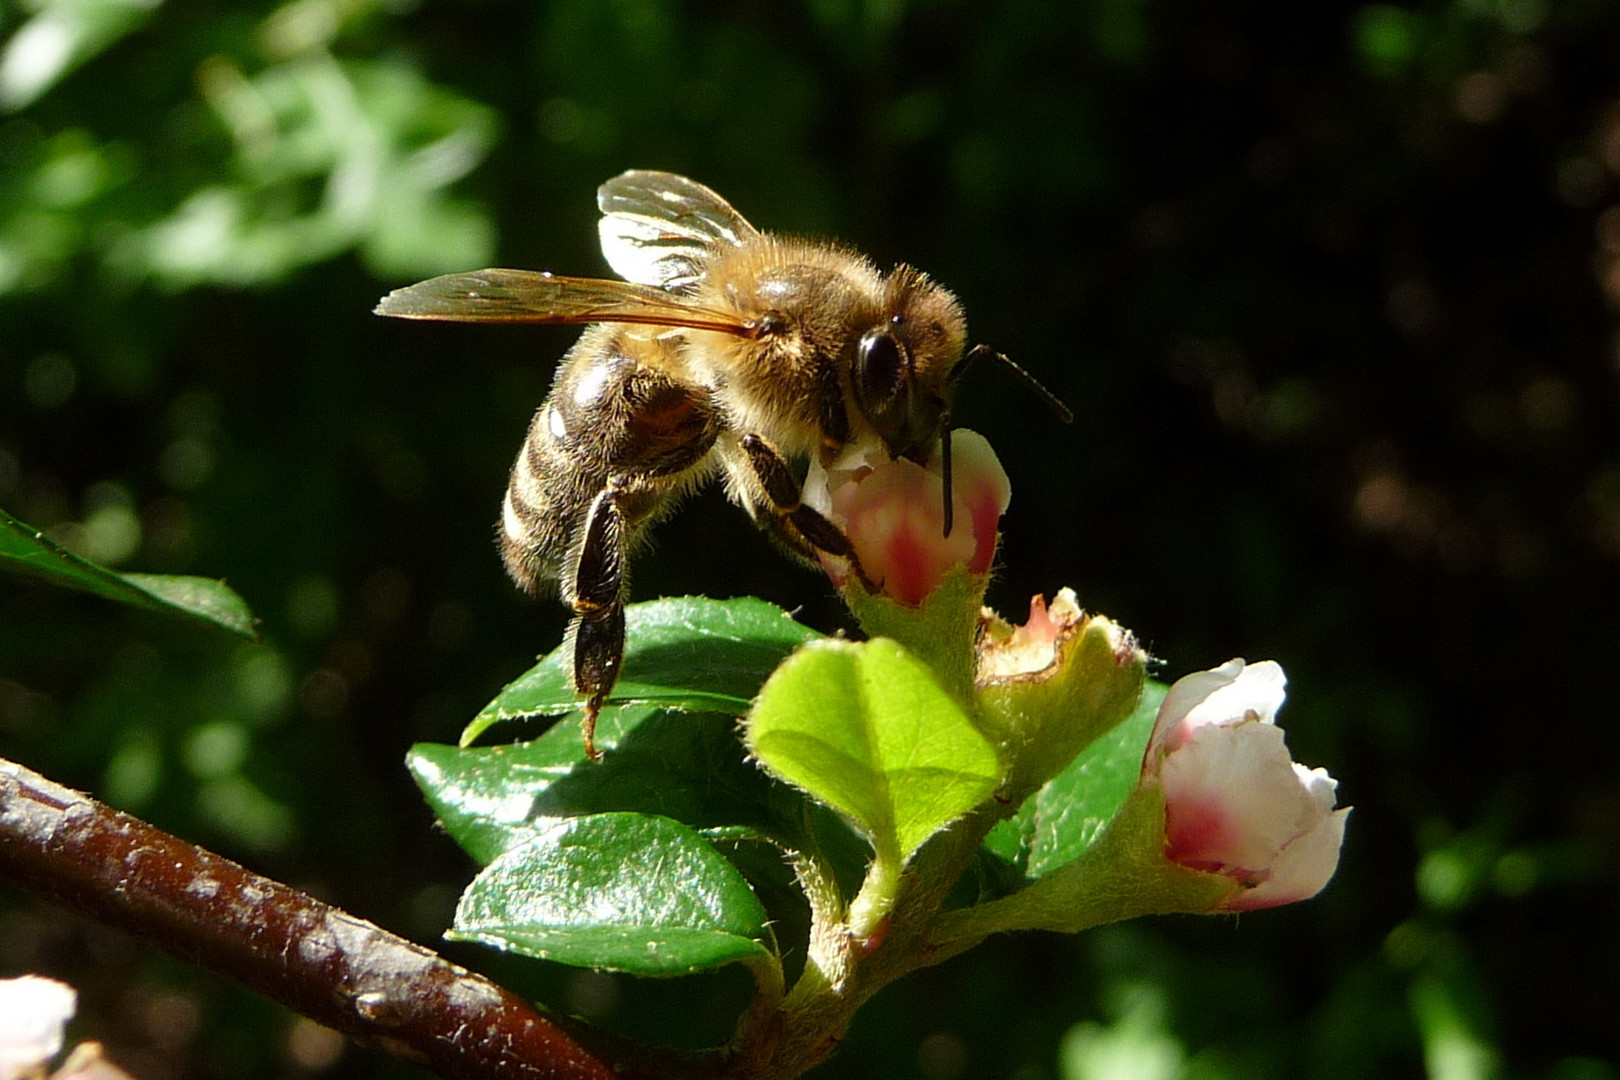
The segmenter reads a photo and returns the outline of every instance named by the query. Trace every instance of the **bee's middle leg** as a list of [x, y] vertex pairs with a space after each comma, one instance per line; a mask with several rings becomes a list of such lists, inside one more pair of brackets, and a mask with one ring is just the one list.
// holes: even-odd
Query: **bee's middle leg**
[[591, 505], [573, 577], [564, 598], [576, 616], [573, 628], [575, 690], [586, 698], [583, 725], [586, 754], [594, 761], [602, 758], [594, 743], [594, 732], [599, 713], [616, 680], [623, 660], [625, 643], [624, 584], [624, 517], [619, 503], [617, 487], [611, 480]]
[[757, 434], [744, 434], [739, 441], [754, 474], [770, 503], [769, 509], [780, 519], [788, 523], [800, 538], [814, 550], [846, 560], [867, 591], [877, 593], [881, 588], [868, 577], [850, 540], [840, 528], [820, 512], [802, 501], [802, 484], [794, 477], [786, 459], [767, 441]]

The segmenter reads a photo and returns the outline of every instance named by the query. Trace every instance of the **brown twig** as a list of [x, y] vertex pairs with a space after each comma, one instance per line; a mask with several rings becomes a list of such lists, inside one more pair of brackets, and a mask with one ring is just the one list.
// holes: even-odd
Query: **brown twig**
[[363, 1043], [384, 1049], [451, 1080], [613, 1080], [615, 1072], [524, 1000], [416, 944], [54, 783], [16, 764], [0, 758], [0, 877], [131, 933], [181, 958], [195, 962]]

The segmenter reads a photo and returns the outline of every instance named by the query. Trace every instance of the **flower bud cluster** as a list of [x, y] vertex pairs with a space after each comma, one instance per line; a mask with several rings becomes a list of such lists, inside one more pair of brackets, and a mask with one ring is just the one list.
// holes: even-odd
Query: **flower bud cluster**
[[[1186, 874], [1228, 884], [1221, 888], [1166, 886], [1165, 895], [1220, 895], [1214, 910], [1252, 910], [1311, 897], [1323, 888], [1336, 869], [1348, 810], [1336, 808], [1336, 781], [1325, 772], [1293, 762], [1274, 717], [1284, 698], [1286, 678], [1277, 663], [1232, 662], [1185, 677], [1167, 692], [1143, 757], [1137, 787], [1120, 819], [1142, 820], [1142, 807], [1162, 801], [1162, 825], [1127, 841], [1162, 864], [1166, 882]], [[958, 636], [962, 621], [933, 610], [947, 594], [955, 607], [980, 603], [996, 549], [1000, 516], [1010, 501], [1010, 484], [990, 445], [975, 432], [952, 431], [953, 530], [945, 534], [943, 472], [938, 455], [926, 466], [889, 458], [879, 444], [855, 443], [831, 466], [813, 466], [805, 486], [805, 501], [825, 514], [849, 539], [865, 581], [849, 560], [823, 555], [822, 564], [871, 632], [901, 637], [908, 609], [918, 609], [916, 632], [904, 643], [939, 668], [953, 666], [959, 653], [928, 639]], [[1146, 657], [1129, 633], [1106, 619], [1082, 612], [1072, 591], [1064, 589], [1049, 603], [1036, 596], [1025, 624], [1015, 627], [989, 611], [980, 616], [967, 691], [942, 671], [942, 679], [971, 706], [984, 733], [995, 742], [1007, 771], [997, 798], [1013, 808], [1068, 765], [1080, 751], [1128, 714], [1142, 687]], [[961, 589], [963, 570], [974, 587]]]

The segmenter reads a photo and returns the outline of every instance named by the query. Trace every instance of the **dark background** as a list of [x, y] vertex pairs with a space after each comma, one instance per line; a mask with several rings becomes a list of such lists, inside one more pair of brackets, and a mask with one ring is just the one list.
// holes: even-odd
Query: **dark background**
[[[120, 7], [2, 1], [0, 15], [0, 506], [119, 568], [224, 576], [264, 620], [258, 647], [11, 578], [0, 579], [0, 752], [423, 941], [435, 941], [472, 867], [433, 825], [400, 762], [415, 739], [449, 741], [493, 692], [559, 639], [561, 610], [522, 601], [503, 578], [491, 541], [507, 468], [570, 331], [398, 324], [368, 314], [382, 291], [435, 273], [498, 264], [597, 275], [594, 186], [627, 167], [672, 169], [711, 184], [764, 229], [843, 237], [877, 258], [919, 264], [961, 296], [978, 339], [1011, 354], [1075, 407], [1074, 426], [1056, 425], [1013, 380], [977, 376], [956, 411], [998, 447], [1015, 486], [992, 603], [1011, 613], [1063, 584], [1143, 637], [1169, 679], [1238, 655], [1282, 661], [1294, 692], [1284, 715], [1297, 759], [1331, 768], [1354, 811], [1339, 876], [1317, 901], [1236, 919], [1153, 919], [1070, 938], [1004, 939], [885, 991], [818, 1075], [962, 1078], [1265, 1077], [1615, 1078], [1620, 1054], [1619, 795], [1614, 695], [1620, 494], [1614, 302], [1620, 299], [1620, 8], [1593, 0], [1454, 0], [1413, 5], [1124, 0], [1061, 3], [581, 0], [407, 4], [344, 0]], [[138, 1078], [408, 1075], [127, 939], [49, 909], [0, 882], [0, 976], [38, 970], [75, 981], [86, 998], [76, 1036], [100, 1038]], [[713, 490], [668, 524], [636, 570], [636, 594], [765, 595], [827, 631], [847, 624], [824, 580], [784, 563]], [[514, 963], [463, 947], [452, 954], [607, 1025], [695, 1045], [723, 1038], [746, 984], [738, 974], [654, 984]], [[39, 68], [41, 27], [66, 28], [69, 64]]]

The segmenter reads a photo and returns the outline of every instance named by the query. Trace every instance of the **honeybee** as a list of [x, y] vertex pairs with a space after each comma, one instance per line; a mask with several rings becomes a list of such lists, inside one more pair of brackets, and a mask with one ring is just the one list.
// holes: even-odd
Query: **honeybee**
[[850, 542], [832, 521], [804, 501], [794, 466], [818, 454], [825, 465], [855, 440], [876, 439], [892, 457], [926, 462], [938, 446], [943, 456], [946, 533], [950, 533], [949, 393], [974, 358], [993, 358], [1026, 380], [1066, 418], [1067, 410], [1013, 363], [982, 347], [967, 351], [965, 317], [954, 295], [909, 265], [883, 273], [864, 255], [832, 243], [779, 237], [758, 231], [713, 190], [684, 177], [656, 171], [628, 171], [598, 188], [601, 248], [621, 282], [500, 268], [444, 275], [389, 293], [374, 310], [384, 316], [466, 322], [591, 324], [565, 356], [511, 470], [499, 531], [501, 553], [513, 581], [530, 593], [555, 590], [573, 613], [574, 687], [583, 700], [585, 746], [593, 759], [595, 722], [615, 683], [623, 657], [628, 558], [650, 528], [691, 491], [723, 473], [730, 498], [791, 551], [811, 559], [819, 552], [847, 560], [860, 581], [872, 587]]

